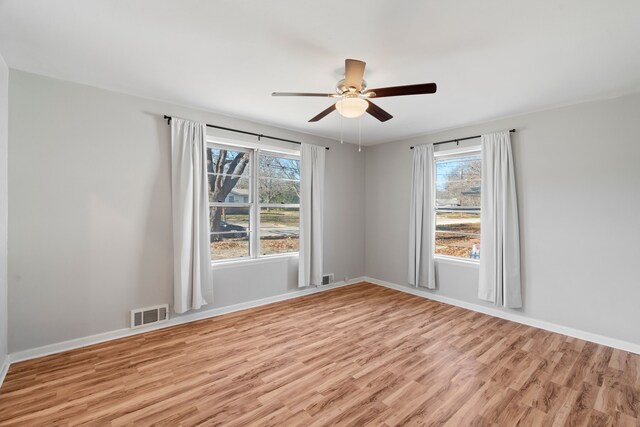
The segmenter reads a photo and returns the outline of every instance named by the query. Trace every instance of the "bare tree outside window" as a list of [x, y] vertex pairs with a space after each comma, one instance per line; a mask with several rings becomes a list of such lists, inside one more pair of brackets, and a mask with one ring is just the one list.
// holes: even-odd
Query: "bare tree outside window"
[[259, 178], [260, 228], [260, 253], [264, 255], [297, 252], [299, 247], [299, 210], [300, 188], [300, 159], [283, 156], [260, 154], [259, 159]]
[[480, 235], [481, 160], [479, 153], [474, 153], [436, 159], [436, 232], [436, 254], [466, 258], [479, 259]]
[[[299, 235], [300, 162], [297, 157], [234, 147], [214, 146], [207, 149], [207, 168], [209, 181], [210, 224], [212, 260], [216, 261], [265, 255], [298, 252]], [[256, 232], [251, 228], [254, 222], [257, 227]], [[251, 175], [254, 169], [258, 169], [256, 176]], [[253, 161], [257, 162], [257, 168], [251, 165]]]
[[[230, 202], [229, 195], [235, 188], [240, 189], [246, 189], [248, 195], [248, 175], [243, 175], [249, 163], [249, 157], [248, 153], [236, 151], [232, 151], [220, 149], [207, 149], [207, 166], [209, 174], [209, 198], [210, 202], [224, 203], [225, 201]], [[210, 219], [211, 227], [211, 232], [221, 231], [220, 226], [224, 208], [215, 209]]]

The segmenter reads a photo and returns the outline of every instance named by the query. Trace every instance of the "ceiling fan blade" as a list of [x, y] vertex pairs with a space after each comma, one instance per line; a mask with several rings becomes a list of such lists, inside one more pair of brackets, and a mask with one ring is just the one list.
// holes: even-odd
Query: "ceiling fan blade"
[[368, 109], [367, 107], [367, 112], [377, 119], [382, 122], [385, 122], [393, 118], [393, 116], [375, 104], [368, 100], [366, 100], [369, 105]]
[[367, 90], [365, 94], [371, 93], [375, 93], [375, 98], [385, 97], [400, 96], [411, 95], [430, 94], [435, 93], [437, 89], [437, 85], [434, 83], [425, 83], [423, 84], [418, 84], [383, 88], [371, 89]]
[[339, 95], [335, 93], [304, 93], [282, 92], [274, 92], [273, 91], [272, 96], [290, 96], [311, 97], [339, 97]]
[[331, 106], [324, 110], [320, 113], [308, 121], [311, 122], [316, 122], [320, 120], [332, 112], [335, 111], [336, 107], [335, 104], [331, 105]]
[[362, 83], [366, 64], [365, 62], [353, 59], [345, 59], [345, 85], [348, 87], [354, 87], [358, 91], [360, 91], [362, 87]]

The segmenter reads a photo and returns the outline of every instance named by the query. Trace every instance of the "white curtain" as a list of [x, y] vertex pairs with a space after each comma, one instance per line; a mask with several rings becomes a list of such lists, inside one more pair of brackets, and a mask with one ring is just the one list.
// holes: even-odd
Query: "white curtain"
[[481, 210], [481, 229], [479, 298], [504, 307], [517, 308], [522, 306], [521, 293], [520, 264], [519, 230], [515, 178], [510, 136], [509, 131], [505, 131], [481, 136], [482, 156]]
[[302, 143], [301, 149], [300, 233], [299, 248], [299, 272], [298, 283], [299, 287], [322, 285], [323, 265], [323, 222], [324, 188], [325, 147]]
[[412, 285], [435, 289], [434, 249], [435, 245], [434, 230], [434, 157], [432, 145], [421, 145], [415, 147], [413, 153], [413, 160], [409, 228], [409, 251], [408, 282]]
[[172, 200], [174, 263], [174, 312], [181, 313], [199, 308], [207, 303], [203, 296], [205, 290], [212, 286], [211, 279], [208, 191], [206, 156], [206, 124], [171, 118], [172, 172]]

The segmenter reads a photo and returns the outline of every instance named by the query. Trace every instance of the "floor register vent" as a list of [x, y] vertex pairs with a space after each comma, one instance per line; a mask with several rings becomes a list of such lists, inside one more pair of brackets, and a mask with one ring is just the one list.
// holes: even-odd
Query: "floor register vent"
[[137, 328], [151, 324], [163, 322], [169, 320], [169, 308], [168, 304], [142, 308], [131, 310], [131, 328]]
[[323, 286], [328, 285], [334, 283], [334, 275], [332, 272], [331, 274], [327, 274], [323, 275], [322, 280], [322, 284]]

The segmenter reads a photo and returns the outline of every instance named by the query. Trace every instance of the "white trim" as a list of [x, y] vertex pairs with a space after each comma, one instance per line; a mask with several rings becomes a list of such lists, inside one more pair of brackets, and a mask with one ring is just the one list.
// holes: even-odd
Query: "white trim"
[[222, 143], [218, 143], [217, 141], [207, 138], [207, 146], [210, 148], [217, 148], [215, 149], [234, 151], [249, 153], [255, 149], [254, 147], [244, 146], [240, 143], [228, 143], [230, 144]]
[[445, 158], [441, 160], [446, 160], [447, 157], [457, 157], [458, 155], [474, 153], [481, 153], [481, 147], [479, 141], [477, 145], [463, 147], [445, 148], [434, 152], [434, 159]]
[[1, 387], [8, 371], [11, 363], [11, 359], [10, 355], [6, 355], [0, 366], [0, 387]]
[[479, 260], [469, 259], [459, 257], [445, 256], [447, 255], [434, 254], [434, 260], [439, 263], [443, 263], [455, 265], [460, 266], [464, 266], [468, 267], [479, 268]]
[[343, 281], [320, 287], [310, 287], [256, 300], [189, 314], [172, 318], [166, 322], [136, 329], [126, 328], [75, 339], [11, 353], [10, 357], [11, 363], [19, 362], [66, 351], [72, 350], [103, 342], [135, 335], [195, 321], [219, 316], [230, 313], [312, 294], [363, 282], [364, 278], [360, 277], [345, 282]]
[[599, 344], [634, 353], [640, 354], [640, 344], [629, 342], [561, 325], [498, 309], [443, 296], [429, 291], [413, 287], [400, 285], [393, 283], [364, 276], [363, 280], [374, 284], [421, 297], [474, 311], [522, 324]]
[[[296, 204], [272, 203], [258, 203], [260, 208], [281, 208], [298, 209], [300, 208], [300, 204]], [[273, 178], [276, 179], [278, 178]], [[300, 181], [295, 181], [298, 182]]]
[[260, 227], [261, 223], [260, 214], [260, 210], [258, 206], [259, 198], [259, 157], [260, 155], [257, 149], [251, 151], [250, 155], [252, 171], [252, 177], [249, 188], [250, 192], [249, 200], [251, 201], [250, 228], [249, 240], [250, 252], [250, 257], [253, 259], [259, 259], [260, 239]]
[[230, 313], [329, 290], [359, 283], [366, 282], [425, 298], [515, 322], [607, 346], [634, 353], [640, 354], [640, 345], [556, 324], [502, 311], [497, 309], [442, 296], [437, 294], [368, 277], [359, 277], [345, 282], [343, 281], [320, 287], [307, 288], [257, 300], [195, 313], [173, 318], [162, 324], [133, 330], [128, 328], [112, 331], [17, 352], [6, 355], [0, 368], [0, 388], [11, 364], [108, 341], [166, 328], [198, 320], [215, 317]]
[[[242, 149], [255, 150], [259, 150], [275, 154], [280, 154], [295, 157], [300, 157], [300, 149], [298, 144], [283, 141], [279, 143], [294, 145], [295, 148], [288, 148], [280, 145], [273, 141], [269, 140], [270, 141], [261, 140], [257, 142], [233, 138], [222, 137], [215, 135], [211, 135], [209, 132], [209, 127], [206, 138], [208, 144], [214, 146], [219, 145], [235, 147]], [[246, 138], [257, 138], [247, 134]]]
[[[209, 202], [209, 206], [212, 207], [236, 208], [241, 208], [250, 209], [252, 204], [253, 203], [246, 202], [248, 203], [236, 202]], [[224, 232], [210, 232], [211, 234], [216, 233], [226, 233]], [[226, 176], [230, 176], [232, 175], [228, 175]]]
[[264, 255], [257, 258], [243, 257], [244, 258], [215, 261], [211, 261], [212, 270], [245, 266], [277, 262], [286, 262], [299, 259], [299, 255], [298, 252], [291, 252], [282, 254]]
[[[211, 261], [212, 267], [229, 262], [244, 262], [253, 261], [270, 255], [260, 255], [260, 240], [261, 208], [288, 208], [300, 210], [300, 204], [264, 204], [259, 202], [259, 182], [261, 178], [259, 168], [260, 156], [283, 158], [300, 161], [300, 152], [281, 152], [277, 150], [265, 149], [260, 144], [248, 143], [243, 145], [233, 142], [228, 144], [222, 143], [208, 137], [207, 142], [207, 148], [235, 151], [246, 153], [249, 157], [249, 175], [228, 174], [224, 173], [220, 175], [239, 177], [249, 180], [248, 202], [227, 202], [223, 201], [209, 202], [209, 207], [236, 208], [247, 209], [249, 214], [249, 224], [246, 233], [248, 237], [249, 255], [237, 258], [230, 258]], [[238, 231], [230, 231], [220, 232], [209, 232], [210, 235], [234, 234]], [[281, 255], [294, 255], [298, 252], [289, 252]], [[282, 180], [299, 182], [299, 180], [292, 180], [284, 179]], [[208, 176], [216, 173], [207, 172]]]

